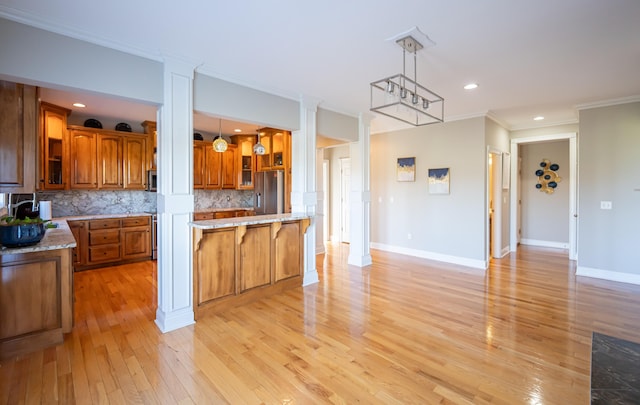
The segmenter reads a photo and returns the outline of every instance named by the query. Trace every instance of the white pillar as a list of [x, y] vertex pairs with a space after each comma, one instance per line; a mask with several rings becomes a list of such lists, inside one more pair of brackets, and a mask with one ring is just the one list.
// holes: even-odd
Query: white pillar
[[350, 247], [348, 259], [348, 264], [362, 267], [372, 264], [372, 259], [370, 253], [370, 208], [371, 204], [370, 185], [370, 123], [373, 117], [368, 114], [360, 114], [359, 121], [359, 139], [357, 143], [350, 144], [351, 173], [350, 180], [351, 189], [350, 200]]
[[318, 100], [302, 97], [300, 101], [300, 130], [292, 133], [292, 190], [291, 199], [293, 212], [302, 212], [312, 216], [311, 224], [307, 230], [304, 240], [304, 269], [303, 286], [319, 282], [318, 274], [315, 265], [315, 257], [316, 221], [315, 217], [317, 203], [316, 184], [316, 117]]
[[316, 171], [316, 192], [317, 196], [316, 207], [316, 214], [314, 222], [316, 230], [316, 240], [315, 253], [316, 255], [325, 253], [324, 238], [324, 217], [326, 214], [324, 211], [324, 199], [326, 195], [326, 191], [323, 186], [324, 181], [323, 168], [324, 153], [322, 149], [316, 149], [316, 163], [315, 167]]
[[158, 172], [159, 180], [157, 202], [159, 234], [158, 283], [158, 304], [155, 323], [163, 333], [194, 323], [193, 299], [192, 236], [188, 225], [194, 206], [193, 181], [193, 108], [193, 78], [195, 65], [173, 58], [166, 58], [164, 64], [164, 101], [159, 113], [158, 138]]

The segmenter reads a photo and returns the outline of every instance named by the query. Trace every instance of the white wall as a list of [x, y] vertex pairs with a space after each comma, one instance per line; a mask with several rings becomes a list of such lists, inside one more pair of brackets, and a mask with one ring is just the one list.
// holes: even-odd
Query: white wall
[[[521, 240], [522, 244], [567, 248], [569, 241], [569, 196], [570, 192], [569, 175], [569, 140], [561, 140], [560, 141], [544, 142], [520, 145], [521, 166], [522, 172], [520, 185], [522, 189], [521, 197], [522, 203]], [[541, 169], [540, 163], [544, 158], [559, 165], [557, 173], [562, 179], [553, 193], [548, 194], [535, 188], [539, 178], [535, 175], [536, 170]]]
[[18, 82], [62, 89], [80, 89], [109, 95], [113, 95], [156, 105], [161, 104], [163, 99], [163, 67], [162, 63], [49, 32], [0, 18], [0, 77], [5, 77]]
[[[486, 197], [485, 175], [486, 169], [485, 118], [470, 119], [420, 127], [389, 133], [376, 134], [371, 136], [371, 239], [373, 247], [381, 248], [483, 268], [486, 260], [485, 243]], [[428, 191], [428, 168], [450, 168], [450, 195], [431, 195]], [[416, 182], [397, 182], [396, 177], [396, 165], [398, 157], [416, 157]]]
[[[589, 109], [580, 111], [579, 150], [579, 199], [578, 234], [578, 274], [588, 275], [622, 281], [634, 282], [640, 284], [640, 102]], [[601, 201], [612, 201], [612, 210], [604, 210], [600, 208]]]

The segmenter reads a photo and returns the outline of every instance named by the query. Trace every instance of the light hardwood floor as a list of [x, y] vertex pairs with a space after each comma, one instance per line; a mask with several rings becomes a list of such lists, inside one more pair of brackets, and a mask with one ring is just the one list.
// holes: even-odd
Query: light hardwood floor
[[488, 272], [373, 250], [373, 265], [363, 269], [346, 265], [348, 245], [331, 245], [326, 256], [318, 256], [319, 284], [294, 290], [206, 318], [191, 326], [162, 335], [154, 324], [156, 301], [156, 269], [152, 261], [75, 274], [75, 326], [62, 345], [0, 363], [0, 404], [45, 403], [288, 404], [347, 403], [382, 404], [585, 404], [589, 403], [591, 334], [595, 331], [640, 342], [640, 286], [575, 277], [575, 265], [562, 250], [523, 247], [515, 254], [494, 262]]

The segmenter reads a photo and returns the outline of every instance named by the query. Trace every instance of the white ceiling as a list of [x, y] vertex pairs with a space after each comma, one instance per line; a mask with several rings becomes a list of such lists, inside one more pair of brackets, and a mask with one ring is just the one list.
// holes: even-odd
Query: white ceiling
[[[418, 81], [445, 98], [445, 121], [488, 114], [511, 129], [577, 122], [577, 107], [640, 98], [640, 0], [542, 0], [538, 1], [484, 0], [435, 1], [431, 0], [329, 0], [313, 2], [296, 0], [260, 1], [185, 0], [79, 2], [72, 0], [0, 0], [0, 16], [158, 60], [164, 55], [178, 56], [194, 62], [199, 71], [237, 83], [296, 99], [303, 95], [320, 99], [323, 108], [354, 115], [369, 110], [369, 82], [402, 72], [402, 49], [389, 39], [416, 26], [437, 44], [418, 53]], [[374, 132], [406, 127], [401, 123], [377, 116], [371, 124]], [[120, 118], [125, 120], [141, 108], [149, 110], [149, 106], [132, 105], [124, 108]], [[462, 87], [469, 82], [479, 82], [479, 89], [465, 92]], [[546, 116], [542, 123], [531, 120], [538, 115]], [[155, 119], [154, 109], [150, 118], [136, 116], [130, 119]], [[216, 122], [211, 130], [218, 131]]]

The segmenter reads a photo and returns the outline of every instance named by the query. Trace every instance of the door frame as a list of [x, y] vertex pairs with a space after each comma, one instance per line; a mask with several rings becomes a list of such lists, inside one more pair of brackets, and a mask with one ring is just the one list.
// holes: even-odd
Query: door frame
[[[569, 139], [569, 217], [569, 260], [576, 260], [578, 259], [577, 246], [578, 223], [577, 219], [578, 213], [577, 189], [578, 191], [577, 178], [578, 163], [577, 158], [577, 134], [576, 132], [547, 135], [511, 139], [511, 158], [513, 163], [519, 161], [519, 145], [522, 144], [544, 142]], [[521, 219], [518, 214], [518, 203], [520, 184], [520, 179], [518, 171], [519, 164], [512, 164], [511, 173], [512, 189], [510, 195], [511, 200], [510, 205], [510, 250], [514, 253], [517, 249], [518, 241], [518, 231]]]
[[[340, 230], [339, 234], [340, 242], [345, 243], [349, 243], [350, 229], [350, 169], [351, 157], [347, 158], [340, 158]], [[348, 167], [349, 171], [349, 175], [345, 177], [344, 168]], [[347, 187], [345, 191], [345, 183], [348, 178], [348, 182]]]

